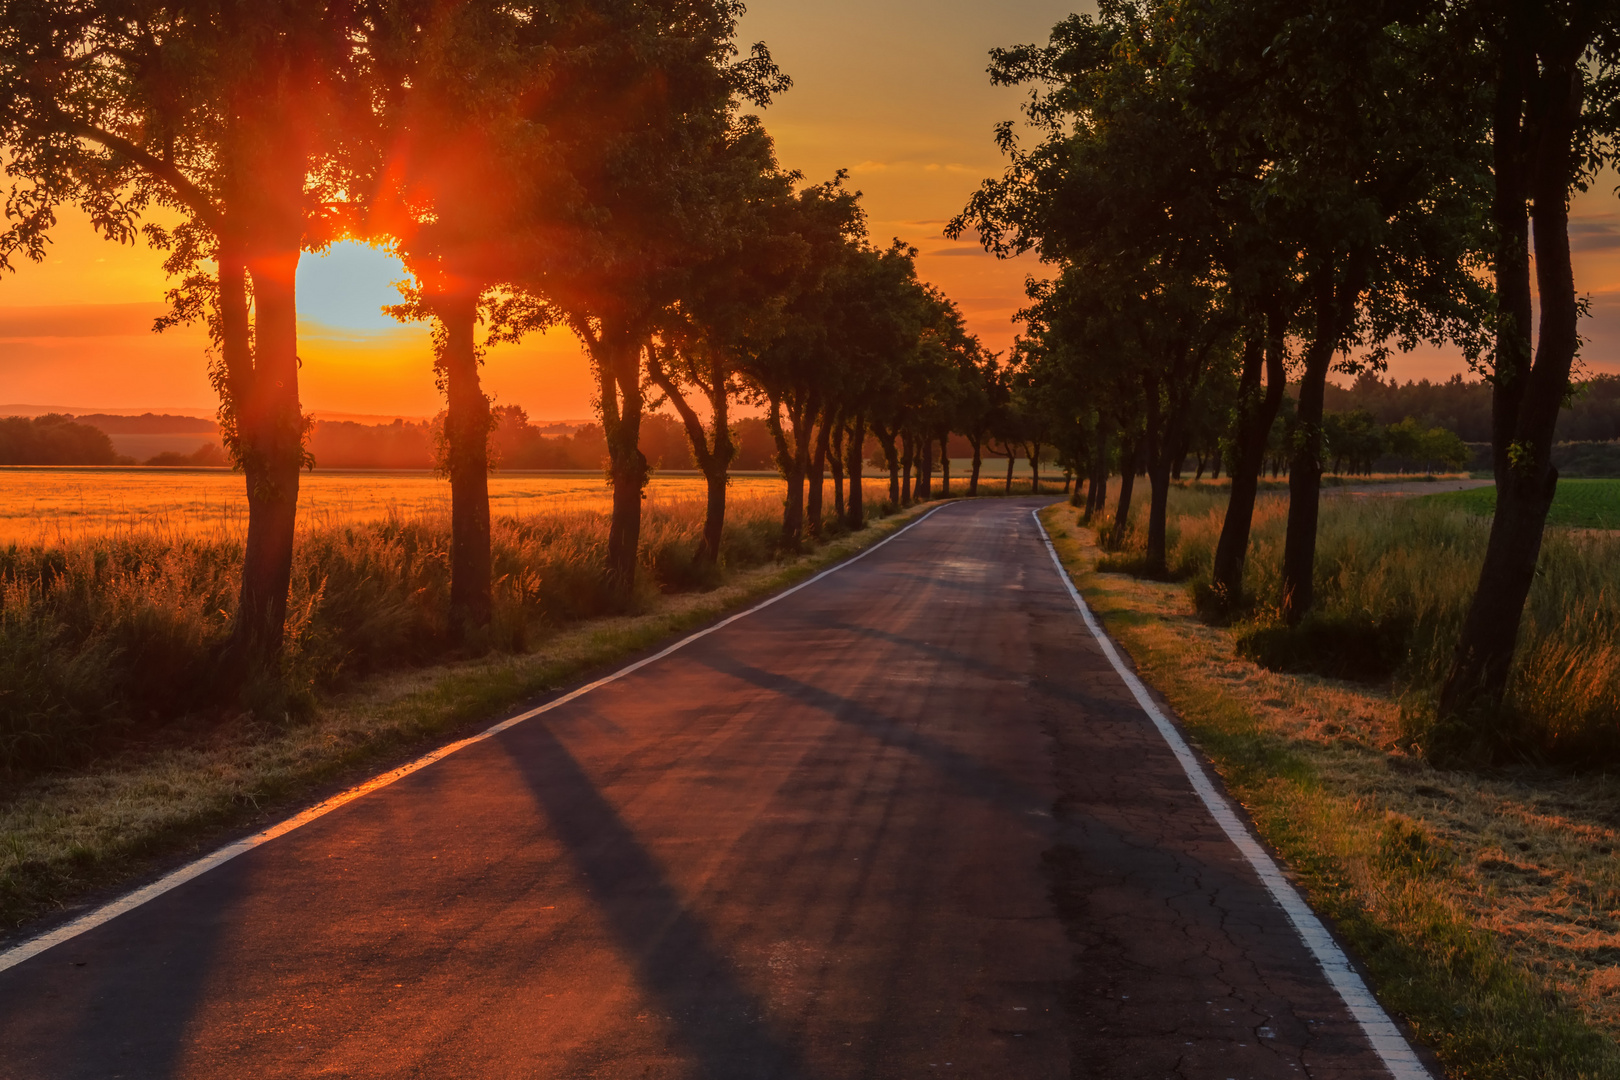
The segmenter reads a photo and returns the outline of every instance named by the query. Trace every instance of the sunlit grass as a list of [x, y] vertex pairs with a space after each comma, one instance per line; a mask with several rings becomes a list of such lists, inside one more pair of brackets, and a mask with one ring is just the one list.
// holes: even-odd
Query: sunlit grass
[[[1395, 634], [1396, 684], [1404, 692], [1410, 734], [1421, 745], [1430, 735], [1434, 698], [1449, 667], [1485, 551], [1490, 525], [1463, 494], [1420, 498], [1334, 497], [1322, 501], [1315, 578], [1318, 618]], [[1620, 762], [1620, 534], [1554, 526], [1547, 533], [1526, 610], [1510, 685], [1507, 742], [1517, 752], [1587, 767]], [[1197, 582], [1208, 578], [1225, 511], [1224, 496], [1201, 491], [1172, 490], [1167, 534], [1168, 562], [1176, 576]], [[1282, 595], [1282, 557], [1288, 506], [1286, 495], [1263, 495], [1257, 503], [1244, 587], [1254, 605], [1243, 621], [1251, 628], [1275, 622]], [[1579, 505], [1591, 507], [1613, 490], [1607, 480], [1570, 484]], [[1134, 507], [1125, 546], [1129, 552], [1145, 548], [1145, 508]]]
[[[245, 481], [241, 475], [225, 469], [64, 468], [11, 468], [0, 468], [0, 542], [38, 543], [129, 530], [161, 530], [173, 535], [236, 533], [246, 529]], [[426, 472], [337, 472], [316, 470], [301, 477], [299, 512], [305, 527], [325, 527], [386, 518], [449, 513], [449, 481]], [[611, 487], [599, 474], [532, 474], [495, 472], [489, 479], [493, 515], [524, 516], [561, 510], [607, 511], [611, 502]], [[703, 497], [705, 481], [700, 476], [654, 476], [646, 491], [648, 503], [679, 502]], [[729, 490], [739, 499], [781, 493], [784, 483], [774, 475], [733, 477]]]

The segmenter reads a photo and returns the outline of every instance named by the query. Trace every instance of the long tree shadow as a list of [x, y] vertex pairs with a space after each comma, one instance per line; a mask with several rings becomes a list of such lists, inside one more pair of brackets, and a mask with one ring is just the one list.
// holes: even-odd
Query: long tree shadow
[[1050, 813], [1049, 801], [1019, 782], [1009, 778], [969, 754], [854, 700], [788, 676], [759, 669], [715, 650], [707, 650], [700, 661], [719, 672], [819, 710], [839, 722], [858, 728], [886, 744], [902, 747], [938, 768], [963, 792], [1002, 807], [1012, 813]]
[[162, 1077], [177, 1074], [189, 1043], [188, 1032], [206, 998], [207, 990], [239, 904], [249, 895], [256, 862], [249, 854], [0, 975], [0, 1077], [48, 1077], [54, 1080], [116, 1076]]
[[[819, 622], [817, 628], [841, 631], [852, 636], [882, 641], [935, 659], [954, 669], [969, 670], [994, 678], [1004, 678], [1009, 674], [1006, 668], [999, 666], [979, 655], [937, 645], [906, 635], [898, 634], [875, 627], [840, 620]], [[1041, 695], [1081, 709], [1118, 708], [1121, 703], [1135, 702], [1123, 684], [1118, 682], [1114, 696], [1098, 695], [1064, 687], [1051, 680], [1031, 680], [1026, 687]], [[1115, 672], [1099, 651], [1091, 658], [1093, 667], [1105, 686], [1116, 682]], [[1077, 639], [1083, 647], [1094, 641], [1089, 636]]]
[[717, 1080], [794, 1080], [808, 1076], [799, 1048], [772, 1031], [764, 1002], [747, 989], [699, 917], [685, 903], [656, 859], [644, 846], [580, 764], [544, 723], [516, 728], [499, 740], [584, 877], [597, 909], [641, 983], [673, 1023], [678, 1037], [697, 1060], [696, 1075]]

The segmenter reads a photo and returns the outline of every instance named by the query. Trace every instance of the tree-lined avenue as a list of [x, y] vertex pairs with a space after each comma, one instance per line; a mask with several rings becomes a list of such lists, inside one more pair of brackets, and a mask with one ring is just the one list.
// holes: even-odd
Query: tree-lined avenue
[[1029, 515], [1029, 499], [948, 504], [870, 556], [623, 678], [411, 774], [0, 975], [0, 1077], [210, 1076], [881, 1077], [1365, 1077], [1383, 1075], [1378, 1059], [1277, 906], [1214, 820], [1081, 621]]

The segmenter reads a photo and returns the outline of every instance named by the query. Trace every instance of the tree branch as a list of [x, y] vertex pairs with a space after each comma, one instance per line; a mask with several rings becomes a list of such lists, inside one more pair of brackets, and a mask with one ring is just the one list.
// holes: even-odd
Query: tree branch
[[89, 139], [128, 158], [140, 167], [169, 185], [176, 195], [220, 238], [224, 233], [224, 216], [204, 192], [173, 165], [157, 157], [128, 140], [54, 109], [56, 116], [56, 125], [30, 120], [25, 121], [28, 127], [43, 134], [58, 130]]

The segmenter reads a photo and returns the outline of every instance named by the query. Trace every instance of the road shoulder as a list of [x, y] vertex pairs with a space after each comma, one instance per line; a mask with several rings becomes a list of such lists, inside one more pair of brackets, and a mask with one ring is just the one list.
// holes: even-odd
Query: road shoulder
[[1294, 882], [1362, 964], [1381, 1002], [1453, 1075], [1569, 1077], [1615, 1075], [1620, 1063], [1611, 1031], [1601, 1027], [1589, 1002], [1553, 981], [1484, 916], [1493, 900], [1493, 882], [1478, 869], [1490, 865], [1491, 836], [1469, 828], [1469, 813], [1514, 798], [1494, 781], [1435, 772], [1393, 746], [1400, 704], [1393, 696], [1343, 682], [1267, 672], [1236, 657], [1230, 630], [1205, 625], [1196, 618], [1184, 587], [1094, 572], [1098, 551], [1073, 508], [1059, 505], [1041, 515], [1068, 571], [1088, 602], [1143, 676], [1176, 712], [1191, 742], [1212, 762], [1231, 795], [1246, 808], [1260, 835], [1282, 858]]

